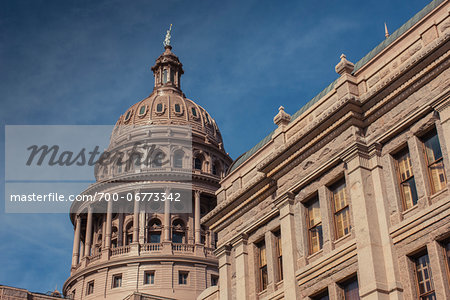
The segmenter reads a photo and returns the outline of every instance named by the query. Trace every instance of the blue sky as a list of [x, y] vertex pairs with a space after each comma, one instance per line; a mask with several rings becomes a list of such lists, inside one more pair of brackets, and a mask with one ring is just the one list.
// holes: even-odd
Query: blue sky
[[[139, 1], [0, 0], [0, 73], [1, 161], [4, 166], [4, 124], [114, 124], [119, 116], [131, 105], [149, 95], [154, 84], [150, 68], [159, 54], [163, 51], [162, 42], [168, 26], [173, 23], [172, 39], [173, 51], [184, 65], [185, 74], [182, 78], [182, 88], [186, 95], [207, 109], [216, 120], [221, 130], [226, 149], [234, 159], [250, 148], [275, 128], [272, 120], [281, 104], [291, 115], [337, 77], [334, 69], [341, 53], [345, 53], [349, 61], [356, 62], [384, 39], [384, 21], [392, 33], [427, 4], [427, 0], [327, 1], [267, 1], [263, 0], [235, 1], [183, 1], [179, 0]], [[5, 214], [1, 203], [0, 210], [0, 283], [25, 288], [33, 291], [46, 292], [60, 286], [69, 275], [73, 234], [67, 214]], [[4, 177], [4, 167], [1, 167], [1, 183]], [[0, 194], [4, 202], [4, 185]]]

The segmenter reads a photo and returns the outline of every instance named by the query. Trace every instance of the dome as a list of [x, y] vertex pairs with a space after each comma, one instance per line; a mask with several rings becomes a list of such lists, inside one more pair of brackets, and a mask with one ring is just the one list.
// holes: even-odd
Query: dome
[[180, 87], [180, 78], [183, 73], [182, 65], [176, 55], [171, 52], [172, 46], [166, 46], [164, 53], [159, 56], [155, 65], [151, 68], [154, 74], [155, 79], [155, 83], [153, 91], [150, 96], [133, 105], [122, 115], [118, 119], [116, 126], [127, 125], [187, 125], [191, 126], [193, 133], [198, 132], [207, 137], [210, 142], [222, 147], [222, 138], [216, 122], [205, 109], [191, 100], [186, 98]]

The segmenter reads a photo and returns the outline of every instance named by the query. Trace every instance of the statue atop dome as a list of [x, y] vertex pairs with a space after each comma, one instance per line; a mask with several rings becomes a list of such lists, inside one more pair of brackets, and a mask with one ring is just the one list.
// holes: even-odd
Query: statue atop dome
[[169, 30], [167, 30], [164, 42], [163, 43], [164, 47], [170, 46], [171, 32], [172, 24], [170, 24], [170, 26]]

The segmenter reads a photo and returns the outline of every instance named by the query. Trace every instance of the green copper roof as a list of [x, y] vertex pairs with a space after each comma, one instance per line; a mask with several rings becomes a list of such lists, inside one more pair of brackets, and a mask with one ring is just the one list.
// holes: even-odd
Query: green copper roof
[[[384, 49], [398, 38], [424, 17], [446, 0], [434, 0], [421, 10], [399, 28], [356, 63], [354, 68], [353, 73], [357, 72], [358, 70], [372, 59]], [[248, 151], [243, 154], [236, 159], [231, 166], [229, 172], [231, 172], [244, 162], [266, 144], [270, 141], [273, 134], [273, 131]], [[334, 86], [338, 79], [336, 79], [317, 95], [308, 102], [295, 113], [291, 116], [291, 122], [293, 121], [317, 102], [324, 96], [334, 88]]]
[[416, 14], [399, 28], [372, 50], [356, 63], [354, 69], [353, 73], [357, 72], [358, 70], [378, 54], [384, 49], [412, 27], [414, 25], [433, 10], [443, 2], [446, 0], [435, 0], [431, 2], [420, 11]]

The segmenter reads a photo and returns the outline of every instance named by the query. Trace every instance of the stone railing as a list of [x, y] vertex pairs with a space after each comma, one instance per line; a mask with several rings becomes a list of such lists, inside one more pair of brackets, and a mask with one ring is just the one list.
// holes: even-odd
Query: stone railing
[[95, 261], [100, 259], [101, 257], [101, 252], [99, 252], [99, 253], [92, 255], [88, 257], [89, 263], [91, 263]]
[[71, 267], [71, 271], [74, 272], [78, 270], [81, 266], [81, 262]]
[[128, 245], [126, 246], [117, 247], [112, 249], [111, 250], [111, 256], [113, 256], [125, 254], [130, 252], [130, 246]]
[[141, 246], [141, 252], [160, 252], [162, 250], [163, 246], [161, 243], [146, 243]]
[[216, 249], [212, 248], [205, 247], [204, 250], [205, 256], [215, 256], [214, 254], [214, 250]]
[[177, 252], [189, 252], [193, 253], [194, 251], [194, 245], [190, 244], [178, 244], [174, 243], [173, 245], [172, 243], [172, 249], [174, 253]]

